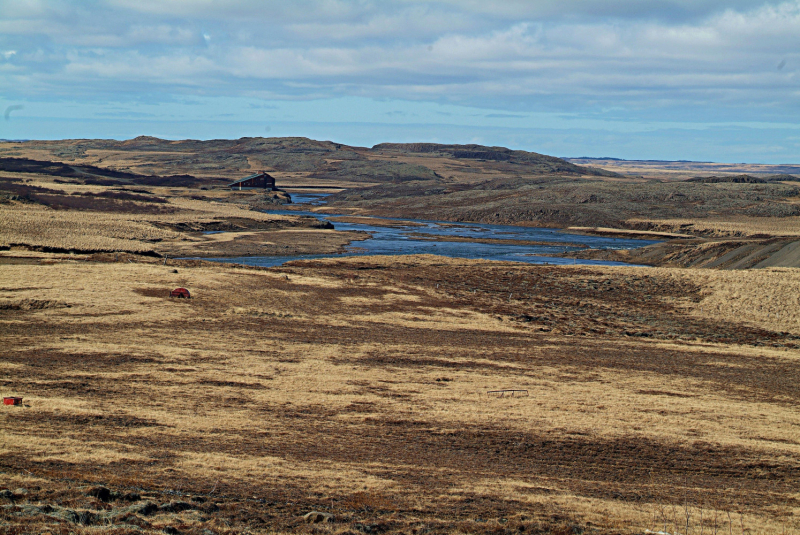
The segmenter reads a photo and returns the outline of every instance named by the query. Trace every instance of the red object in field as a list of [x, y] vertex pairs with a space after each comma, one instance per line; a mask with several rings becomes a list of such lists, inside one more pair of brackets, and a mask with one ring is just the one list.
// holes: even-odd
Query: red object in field
[[21, 405], [22, 403], [22, 397], [4, 397], [3, 400], [4, 405]]
[[177, 288], [170, 292], [170, 297], [186, 298], [190, 298], [190, 294], [188, 290], [184, 288]]

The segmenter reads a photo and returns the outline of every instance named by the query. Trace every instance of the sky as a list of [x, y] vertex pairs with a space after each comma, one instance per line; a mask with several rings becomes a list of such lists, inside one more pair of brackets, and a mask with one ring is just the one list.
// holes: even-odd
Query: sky
[[145, 135], [176, 139], [302, 136], [367, 147], [382, 142], [475, 143], [502, 146], [561, 156], [769, 163], [800, 163], [800, 2], [733, 0], [495, 0], [292, 0], [0, 0], [0, 139], [127, 138]]

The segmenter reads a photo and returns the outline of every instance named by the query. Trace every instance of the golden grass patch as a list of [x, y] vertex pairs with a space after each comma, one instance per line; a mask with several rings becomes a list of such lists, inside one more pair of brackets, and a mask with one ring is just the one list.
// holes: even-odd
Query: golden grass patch
[[[94, 466], [99, 477], [211, 492], [252, 496], [283, 492], [312, 508], [314, 500], [341, 503], [360, 492], [384, 493], [398, 510], [414, 505], [451, 519], [503, 509], [503, 515], [574, 513], [582, 522], [622, 530], [653, 529], [663, 520], [660, 507], [678, 507], [686, 493], [692, 518], [701, 510], [740, 514], [750, 528], [777, 534], [785, 521], [773, 519], [771, 505], [791, 499], [789, 488], [800, 453], [800, 426], [792, 380], [800, 358], [797, 348], [755, 346], [768, 319], [748, 310], [751, 303], [772, 307], [795, 288], [796, 271], [725, 272], [617, 267], [546, 267], [409, 256], [322, 260], [264, 271], [224, 265], [173, 268], [156, 264], [65, 262], [46, 266], [0, 265], [1, 300], [34, 298], [63, 301], [71, 308], [0, 311], [0, 331], [6, 344], [0, 356], [7, 378], [2, 393], [24, 395], [28, 408], [0, 410], [0, 440], [13, 464], [31, 471]], [[685, 329], [686, 338], [640, 338], [614, 333], [641, 330], [645, 315], [652, 322], [671, 320], [664, 329]], [[534, 299], [507, 300], [507, 286], [541, 277]], [[717, 329], [734, 324], [748, 337], [741, 342], [714, 342]], [[471, 269], [483, 277], [481, 293], [456, 289]], [[578, 295], [588, 278], [599, 287], [606, 280], [630, 286]], [[165, 294], [175, 285], [190, 288], [191, 300], [171, 299]], [[561, 325], [565, 334], [540, 330], [544, 315]], [[596, 309], [605, 331], [591, 332], [587, 318]], [[526, 390], [517, 397], [491, 397], [489, 390]], [[515, 319], [523, 313], [537, 317], [528, 323]], [[12, 443], [28, 444], [27, 451], [8, 447]], [[731, 489], [746, 488], [744, 498]], [[132, 469], [118, 463], [130, 458]]]
[[694, 306], [694, 313], [723, 320], [742, 321], [766, 328], [800, 334], [800, 269], [788, 268], [770, 268], [749, 271], [746, 276], [737, 276], [734, 272], [722, 271], [700, 274], [696, 272], [692, 275], [702, 280], [705, 291], [704, 299]]
[[630, 219], [625, 223], [634, 224], [648, 223], [677, 233], [690, 232], [723, 236], [738, 236], [745, 237], [760, 234], [764, 234], [772, 236], [800, 236], [800, 217], [739, 217], [734, 220], [692, 219]]
[[[236, 232], [198, 236], [189, 232], [169, 230], [184, 225], [201, 227], [230, 219], [250, 222], [254, 225], [270, 223], [278, 227], [298, 221], [296, 216], [271, 214], [250, 210], [245, 206], [212, 200], [198, 200], [176, 195], [171, 190], [158, 192], [167, 198], [168, 203], [157, 205], [173, 210], [161, 213], [127, 213], [67, 210], [56, 210], [37, 204], [16, 202], [0, 204], [0, 247], [20, 246], [61, 251], [94, 252], [119, 252], [159, 254], [191, 254], [196, 247], [205, 243], [220, 243], [257, 235], [266, 236], [265, 232]], [[67, 193], [95, 193], [107, 191], [107, 188], [95, 186], [75, 186], [56, 184]], [[272, 243], [267, 236], [263, 244]], [[324, 234], [319, 234], [319, 240], [324, 241]], [[48, 188], [53, 184], [43, 182]]]

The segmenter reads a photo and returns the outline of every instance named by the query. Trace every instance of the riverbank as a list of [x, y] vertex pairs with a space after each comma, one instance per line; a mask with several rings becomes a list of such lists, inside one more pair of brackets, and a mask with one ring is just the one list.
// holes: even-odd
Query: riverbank
[[645, 245], [634, 240], [585, 238], [545, 229], [466, 224], [405, 219], [399, 220], [329, 213], [313, 207], [326, 193], [310, 194], [300, 198], [310, 204], [278, 205], [272, 203], [276, 194], [256, 191], [219, 191], [164, 187], [134, 188], [111, 187], [60, 181], [47, 175], [35, 178], [27, 177], [18, 188], [26, 188], [28, 197], [16, 197], [0, 204], [0, 223], [4, 227], [0, 239], [0, 255], [16, 255], [23, 251], [88, 255], [103, 253], [127, 253], [160, 258], [190, 257], [197, 258], [253, 259], [264, 258], [263, 265], [300, 258], [354, 254], [392, 254], [425, 253], [456, 257], [532, 262], [531, 253], [551, 258], [550, 263], [560, 262], [553, 255], [580, 248], [624, 248]]
[[[557, 229], [462, 223], [456, 224], [449, 222], [406, 219], [393, 219], [346, 216], [316, 209], [309, 211], [302, 210], [303, 206], [295, 206], [293, 210], [274, 210], [269, 213], [277, 215], [291, 214], [316, 218], [322, 223], [335, 221], [337, 230], [342, 233], [359, 233], [368, 237], [347, 247], [335, 256], [371, 255], [433, 254], [446, 257], [534, 263], [576, 263], [575, 259], [567, 260], [558, 257], [563, 253], [583, 249], [621, 249], [644, 246], [655, 241], [632, 240], [623, 238], [568, 234]], [[287, 254], [276, 255], [255, 255], [218, 258], [228, 262], [238, 262], [253, 266], [276, 266], [294, 260], [332, 256], [324, 253], [301, 255]], [[621, 263], [617, 261], [586, 259], [580, 263], [615, 265]]]
[[640, 248], [621, 250], [605, 250], [593, 249], [589, 250], [564, 252], [559, 256], [581, 260], [597, 260], [640, 264], [653, 266], [722, 269], [757, 269], [778, 267], [797, 268], [800, 264], [800, 240], [793, 238], [743, 239], [695, 239], [670, 240]]
[[19, 186], [35, 197], [0, 198], [0, 253], [24, 250], [88, 255], [107, 252], [135, 254], [154, 257], [271, 255], [282, 254], [337, 254], [352, 242], [365, 239], [368, 235], [357, 232], [336, 232], [332, 224], [312, 216], [289, 213], [273, 214], [252, 208], [252, 202], [259, 203], [265, 196], [257, 192], [227, 192], [210, 194], [202, 190], [159, 187], [129, 189], [56, 182], [50, 177], [28, 178]]

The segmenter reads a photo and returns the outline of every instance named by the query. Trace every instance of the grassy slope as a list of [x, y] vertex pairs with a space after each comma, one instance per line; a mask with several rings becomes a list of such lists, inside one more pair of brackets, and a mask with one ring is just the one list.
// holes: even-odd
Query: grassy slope
[[363, 182], [408, 180], [412, 178], [435, 179], [434, 172], [424, 167], [389, 161], [373, 162], [353, 147], [301, 138], [243, 138], [238, 140], [184, 141], [167, 141], [154, 138], [140, 137], [127, 141], [93, 140], [40, 141], [0, 144], [0, 156], [49, 159], [71, 163], [99, 166], [146, 175], [166, 175], [187, 174], [206, 179], [218, 178], [222, 181], [237, 178], [254, 170], [266, 169], [279, 173], [296, 173], [321, 179]]
[[[714, 513], [725, 530], [728, 516], [759, 533], [776, 533], [795, 525], [782, 514], [798, 512], [794, 486], [800, 466], [800, 438], [796, 413], [800, 319], [785, 293], [799, 283], [797, 270], [722, 273], [690, 270], [527, 266], [418, 257], [315, 261], [267, 271], [195, 264], [61, 262], [47, 265], [1, 265], [0, 332], [5, 342], [0, 359], [6, 372], [2, 391], [25, 396], [27, 407], [0, 411], [3, 477], [15, 486], [39, 487], [28, 500], [50, 503], [47, 492], [59, 491], [68, 507], [98, 510], [97, 502], [65, 489], [58, 478], [144, 493], [161, 502], [201, 495], [221, 505], [220, 513], [133, 515], [147, 530], [172, 525], [188, 532], [249, 529], [255, 532], [298, 530], [300, 515], [315, 508], [337, 514], [334, 532], [373, 524], [395, 533], [426, 525], [439, 532], [493, 532], [504, 527], [558, 531], [570, 523], [608, 533], [682, 527], [683, 505], [689, 506], [691, 529], [697, 531], [701, 507], [707, 531]], [[486, 393], [497, 388], [527, 388], [528, 397], [498, 399]], [[169, 300], [166, 292], [178, 285], [191, 289], [192, 301]], [[42, 521], [5, 511], [0, 520], [21, 526]]]
[[353, 208], [383, 215], [403, 215], [429, 218], [435, 214], [446, 220], [550, 226], [602, 226], [620, 228], [637, 228], [630, 220], [657, 221], [682, 219], [686, 222], [709, 220], [734, 221], [744, 218], [761, 218], [763, 222], [776, 218], [790, 218], [800, 221], [800, 207], [797, 203], [800, 189], [789, 184], [703, 184], [680, 182], [604, 181], [549, 176], [535, 179], [502, 178], [468, 186], [448, 186], [425, 181], [343, 192], [336, 196], [332, 208]]
[[[6, 173], [0, 181], [0, 250], [27, 249], [80, 253], [121, 252], [157, 256], [202, 256], [206, 257], [336, 252], [352, 240], [363, 239], [361, 233], [339, 232], [329, 229], [313, 217], [267, 214], [259, 211], [268, 205], [270, 194], [255, 192], [204, 191], [195, 189], [158, 187], [137, 188], [88, 185], [62, 181], [52, 176], [28, 173]], [[222, 234], [205, 234], [206, 231], [229, 231]]]

